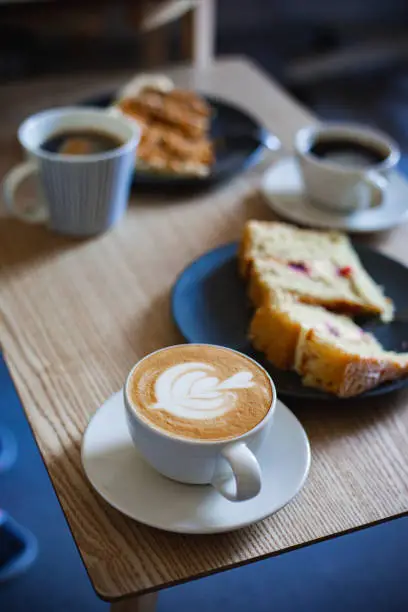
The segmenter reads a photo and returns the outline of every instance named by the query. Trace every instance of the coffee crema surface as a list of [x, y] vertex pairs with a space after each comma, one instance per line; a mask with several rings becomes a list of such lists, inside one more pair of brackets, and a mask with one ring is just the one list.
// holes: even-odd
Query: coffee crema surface
[[273, 390], [269, 378], [262, 368], [241, 354], [219, 347], [204, 345], [182, 345], [161, 350], [147, 357], [136, 366], [128, 382], [127, 388], [128, 398], [139, 416], [154, 427], [170, 435], [197, 440], [227, 440], [240, 436], [253, 429], [267, 415], [273, 400]]

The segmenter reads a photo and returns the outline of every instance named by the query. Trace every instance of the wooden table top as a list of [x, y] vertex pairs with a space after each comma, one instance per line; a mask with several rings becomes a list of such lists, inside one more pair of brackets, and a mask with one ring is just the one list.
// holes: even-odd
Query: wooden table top
[[[305, 427], [312, 445], [312, 469], [304, 490], [285, 508], [268, 519], [238, 532], [211, 536], [180, 536], [144, 527], [109, 507], [90, 487], [81, 468], [80, 445], [87, 422], [99, 405], [122, 385], [131, 366], [149, 351], [181, 341], [170, 317], [169, 294], [176, 277], [187, 264], [207, 250], [239, 237], [246, 218], [269, 218], [273, 217], [257, 192], [262, 166], [213, 191], [178, 201], [165, 196], [151, 200], [135, 192], [126, 219], [110, 233], [90, 241], [74, 241], [49, 233], [45, 228], [28, 226], [7, 219], [0, 220], [0, 343], [56, 491], [96, 591], [109, 601], [130, 594], [139, 594], [261, 558], [408, 511], [408, 395], [404, 392], [367, 401], [304, 403], [297, 401], [288, 403]], [[250, 62], [239, 59], [224, 59], [202, 73], [183, 68], [171, 71], [177, 83], [222, 96], [248, 109], [281, 138], [288, 149], [296, 130], [314, 119]], [[111, 89], [130, 75], [111, 75], [41, 80], [0, 88], [0, 173], [20, 159], [14, 136], [17, 125], [28, 114], [46, 106], [72, 102], [87, 95]], [[370, 240], [379, 248], [408, 264], [408, 226]]]

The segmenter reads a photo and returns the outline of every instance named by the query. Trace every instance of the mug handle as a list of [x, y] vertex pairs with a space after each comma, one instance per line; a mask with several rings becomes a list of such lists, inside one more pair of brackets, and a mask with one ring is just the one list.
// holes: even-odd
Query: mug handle
[[212, 484], [217, 491], [230, 501], [245, 501], [253, 498], [261, 491], [261, 471], [257, 460], [254, 455], [243, 442], [237, 442], [226, 446], [221, 452], [222, 457], [227, 461], [233, 473], [227, 477], [219, 473], [213, 477]]
[[365, 204], [362, 208], [368, 209], [371, 208], [375, 208], [380, 205], [383, 201], [389, 183], [389, 179], [383, 176], [379, 172], [372, 170], [365, 172], [362, 178], [369, 191], [369, 196], [366, 200]]
[[36, 162], [32, 161], [27, 161], [17, 165], [8, 172], [5, 177], [2, 184], [3, 196], [7, 212], [20, 220], [31, 224], [44, 223], [48, 218], [48, 213], [44, 204], [37, 201], [35, 205], [23, 210], [16, 207], [15, 198], [16, 193], [20, 185], [30, 176], [38, 173], [38, 166]]

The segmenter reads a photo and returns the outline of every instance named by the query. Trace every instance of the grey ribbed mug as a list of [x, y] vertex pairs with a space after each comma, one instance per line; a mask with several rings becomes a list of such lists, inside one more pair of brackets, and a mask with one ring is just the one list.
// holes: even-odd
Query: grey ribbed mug
[[[108, 229], [122, 217], [127, 207], [137, 148], [140, 137], [140, 130], [136, 122], [121, 116], [110, 115], [102, 109], [68, 107], [44, 111], [30, 117], [22, 123], [18, 131], [18, 138], [27, 155], [27, 161], [15, 166], [5, 177], [3, 183], [3, 197], [9, 214], [29, 223], [47, 223], [52, 230], [65, 234], [81, 237], [98, 234]], [[99, 130], [111, 135], [124, 144], [105, 152], [80, 155], [70, 155], [50, 152], [42, 148], [43, 143], [55, 134], [66, 130]], [[31, 175], [38, 175], [41, 191], [33, 207], [28, 210], [20, 210], [16, 204], [16, 193], [21, 183]]]

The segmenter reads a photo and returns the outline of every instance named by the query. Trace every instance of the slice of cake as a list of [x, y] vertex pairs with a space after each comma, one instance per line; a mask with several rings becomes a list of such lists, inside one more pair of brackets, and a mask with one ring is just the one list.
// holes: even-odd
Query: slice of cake
[[328, 232], [300, 229], [287, 223], [250, 220], [246, 223], [242, 237], [239, 256], [241, 273], [245, 276], [249, 275], [254, 260], [263, 260], [271, 258], [283, 261], [324, 260], [329, 255], [343, 261], [349, 250], [350, 246], [346, 236], [337, 232]]
[[278, 289], [286, 291], [296, 296], [301, 302], [319, 305], [335, 311], [354, 314], [380, 315], [385, 322], [391, 320], [393, 315], [392, 301], [386, 298], [381, 288], [371, 278], [365, 270], [347, 237], [335, 232], [324, 232], [300, 229], [283, 223], [250, 221], [246, 224], [240, 250], [239, 259], [241, 273], [249, 279], [249, 294], [255, 305], [260, 306], [264, 301], [268, 301], [270, 293]]
[[270, 295], [271, 300], [257, 309], [251, 323], [249, 334], [253, 345], [257, 350], [262, 351], [275, 366], [282, 369], [292, 369], [295, 363], [295, 358], [300, 336], [311, 329], [317, 329], [322, 336], [334, 341], [339, 337], [375, 348], [381, 349], [380, 345], [371, 334], [363, 332], [352, 320], [347, 317], [329, 312], [321, 307], [308, 305], [300, 303], [291, 295], [279, 291]]
[[[309, 260], [284, 262], [279, 260], [258, 260], [254, 261], [249, 279], [249, 296], [255, 305], [259, 306], [264, 302], [269, 300], [269, 295], [277, 290], [283, 290], [295, 296], [303, 303], [319, 305], [336, 312], [347, 313], [353, 315], [380, 315], [385, 321], [392, 318], [393, 308], [391, 303], [383, 294], [381, 289], [369, 278], [359, 262], [350, 260], [347, 266], [339, 266], [329, 259], [323, 260]], [[362, 284], [368, 284], [368, 291], [359, 291]]]
[[394, 380], [408, 375], [408, 353], [402, 354], [385, 351], [380, 347], [342, 336], [333, 339], [322, 333], [320, 329], [313, 328], [301, 332], [298, 342], [295, 360], [295, 369], [302, 377], [303, 384], [321, 389], [341, 397], [352, 397], [374, 388], [384, 382]]

